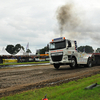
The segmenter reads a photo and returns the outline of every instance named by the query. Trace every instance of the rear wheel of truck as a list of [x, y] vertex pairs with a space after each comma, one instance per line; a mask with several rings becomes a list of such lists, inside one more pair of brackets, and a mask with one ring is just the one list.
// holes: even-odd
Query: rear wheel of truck
[[58, 64], [54, 64], [55, 69], [59, 69], [60, 65]]
[[92, 59], [90, 58], [88, 58], [87, 65], [87, 67], [92, 67], [93, 66]]
[[76, 68], [77, 66], [77, 62], [75, 58], [73, 57], [71, 61], [70, 67], [72, 68]]

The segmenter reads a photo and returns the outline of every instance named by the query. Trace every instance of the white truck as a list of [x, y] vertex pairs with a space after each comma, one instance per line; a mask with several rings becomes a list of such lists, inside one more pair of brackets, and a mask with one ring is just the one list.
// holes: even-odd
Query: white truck
[[51, 41], [53, 42], [50, 42], [49, 47], [49, 52], [50, 64], [54, 65], [54, 66], [57, 70], [60, 66], [61, 65], [70, 65], [71, 69], [72, 68], [78, 67], [78, 65], [84, 65], [90, 67], [92, 67], [93, 63], [93, 56], [92, 52], [91, 54], [88, 54], [84, 52], [82, 53], [77, 51], [77, 42], [75, 41], [70, 40], [66, 39], [64, 38], [66, 37], [59, 37], [61, 38], [56, 38]]

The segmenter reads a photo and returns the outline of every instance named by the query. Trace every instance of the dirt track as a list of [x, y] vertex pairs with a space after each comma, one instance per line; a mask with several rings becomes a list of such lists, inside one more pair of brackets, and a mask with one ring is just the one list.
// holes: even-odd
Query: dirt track
[[57, 70], [51, 65], [46, 65], [44, 66], [40, 66], [24, 67], [14, 68], [0, 69], [0, 97], [5, 96], [12, 94], [13, 94], [24, 91], [36, 88], [39, 88], [51, 85], [54, 85], [62, 83], [71, 81], [72, 80], [76, 80], [80, 78], [87, 77], [95, 74], [100, 73], [100, 66], [96, 66], [89, 68], [80, 67], [76, 69], [72, 69], [68, 66], [67, 65], [65, 66], [61, 66], [59, 70]]

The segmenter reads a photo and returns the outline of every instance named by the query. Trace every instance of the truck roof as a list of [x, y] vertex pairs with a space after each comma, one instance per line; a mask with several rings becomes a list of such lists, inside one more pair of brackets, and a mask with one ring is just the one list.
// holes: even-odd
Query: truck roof
[[64, 37], [58, 37], [60, 38], [56, 38], [52, 39], [52, 42], [56, 42], [66, 40], [73, 41], [68, 39], [67, 39]]

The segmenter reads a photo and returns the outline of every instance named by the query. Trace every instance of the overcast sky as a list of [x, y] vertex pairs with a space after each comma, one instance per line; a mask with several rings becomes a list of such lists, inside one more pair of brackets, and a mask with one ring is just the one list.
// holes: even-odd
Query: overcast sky
[[53, 38], [60, 37], [60, 34], [58, 21], [56, 17], [57, 15], [57, 9], [58, 9], [63, 6], [68, 4], [72, 4], [73, 8], [72, 7], [73, 12], [73, 16], [76, 16], [78, 20], [78, 22], [77, 27], [73, 28], [66, 28], [62, 34], [62, 36], [65, 36], [66, 38], [76, 40], [79, 46], [83, 45], [81, 46], [89, 45], [93, 47], [94, 49], [96, 48], [100, 48], [100, 0], [0, 0], [0, 50], [10, 44], [14, 45], [19, 44], [21, 44], [26, 50], [26, 46], [29, 41], [29, 49], [33, 52], [31, 53], [36, 53], [36, 50], [45, 47]]

